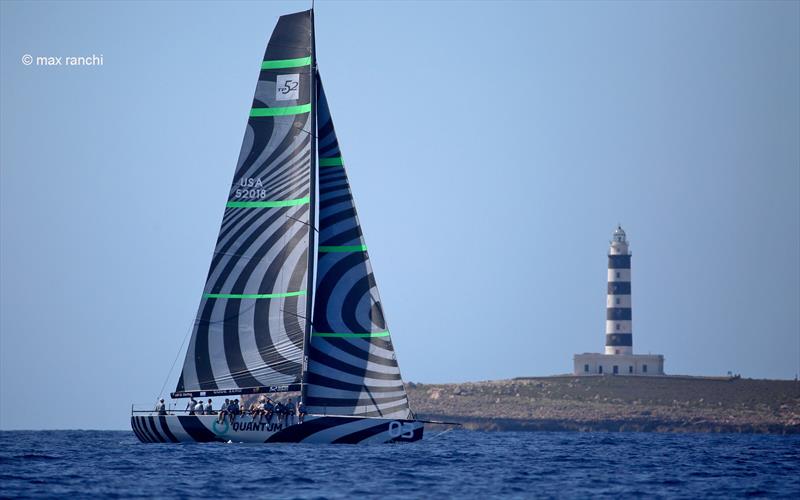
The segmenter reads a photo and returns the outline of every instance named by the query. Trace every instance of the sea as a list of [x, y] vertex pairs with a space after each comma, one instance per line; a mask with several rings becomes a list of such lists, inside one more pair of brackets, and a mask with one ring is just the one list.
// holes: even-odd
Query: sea
[[426, 438], [420, 442], [394, 445], [202, 444], [141, 444], [130, 431], [0, 431], [0, 498], [64, 498], [68, 497], [131, 498], [140, 497], [238, 499], [275, 498], [559, 498], [645, 497], [658, 498], [739, 497], [800, 498], [800, 436], [731, 434], [592, 433], [437, 431], [426, 431]]

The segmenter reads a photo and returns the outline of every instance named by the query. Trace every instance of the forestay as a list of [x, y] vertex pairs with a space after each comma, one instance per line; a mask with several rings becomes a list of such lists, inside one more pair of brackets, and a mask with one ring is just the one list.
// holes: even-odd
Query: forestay
[[281, 17], [268, 44], [213, 258], [180, 378], [174, 396], [179, 397], [204, 392], [209, 395], [297, 389], [301, 379], [309, 271], [309, 219], [313, 201], [311, 168], [312, 164], [312, 22], [310, 10]]

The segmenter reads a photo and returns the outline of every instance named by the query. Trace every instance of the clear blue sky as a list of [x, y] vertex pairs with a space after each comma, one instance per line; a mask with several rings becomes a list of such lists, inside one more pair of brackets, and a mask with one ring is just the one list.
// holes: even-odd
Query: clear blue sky
[[[317, 2], [317, 7], [318, 57], [404, 379], [425, 382], [467, 381], [570, 372], [573, 353], [602, 350], [604, 338], [607, 245], [618, 221], [628, 232], [633, 253], [634, 351], [665, 354], [668, 373], [715, 375], [731, 370], [755, 378], [794, 378], [800, 357], [800, 2], [573, 2], [561, 3], [487, 2]], [[126, 428], [130, 403], [153, 403], [195, 315], [241, 142], [264, 48], [278, 15], [307, 8], [308, 2], [176, 3], [1, 2], [0, 120], [0, 428]], [[22, 65], [22, 55], [66, 56], [103, 54], [103, 67], [41, 67]], [[174, 390], [177, 369], [165, 389]]]

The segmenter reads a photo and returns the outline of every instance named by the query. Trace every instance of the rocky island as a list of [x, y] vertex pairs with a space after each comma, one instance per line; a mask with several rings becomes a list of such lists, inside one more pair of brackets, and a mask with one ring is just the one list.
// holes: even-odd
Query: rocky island
[[800, 382], [788, 380], [756, 380], [752, 379], [677, 376], [648, 377], [626, 376], [553, 376], [452, 384], [432, 384], [410, 383], [406, 387], [412, 407], [420, 418], [461, 423], [466, 429], [502, 431], [536, 430], [543, 431], [642, 431], [665, 432], [730, 432], [800, 434]]

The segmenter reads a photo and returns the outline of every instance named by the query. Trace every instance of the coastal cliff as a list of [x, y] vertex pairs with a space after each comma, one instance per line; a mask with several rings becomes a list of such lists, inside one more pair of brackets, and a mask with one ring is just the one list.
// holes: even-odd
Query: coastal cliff
[[555, 376], [453, 384], [406, 384], [410, 401], [419, 418], [459, 422], [467, 429], [504, 431], [519, 430], [571, 431], [729, 432], [800, 434], [800, 381], [668, 376], [658, 377], [604, 376], [589, 377]]

